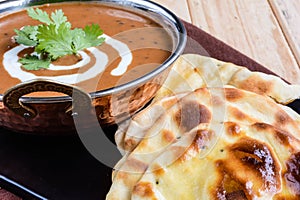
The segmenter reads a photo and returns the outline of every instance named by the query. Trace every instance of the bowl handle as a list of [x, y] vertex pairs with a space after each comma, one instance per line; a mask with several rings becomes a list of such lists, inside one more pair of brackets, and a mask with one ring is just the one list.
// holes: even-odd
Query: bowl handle
[[[77, 113], [83, 110], [89, 109], [91, 106], [91, 99], [90, 95], [79, 88], [71, 85], [65, 84], [50, 80], [44, 79], [35, 79], [30, 81], [21, 83], [11, 88], [4, 93], [3, 98], [3, 103], [5, 107], [17, 114], [24, 117], [29, 118], [34, 118], [37, 114], [37, 112], [27, 104], [23, 104], [20, 100], [21, 97], [27, 94], [34, 93], [32, 92], [51, 91], [66, 94], [72, 98], [72, 104], [66, 109], [66, 113]], [[50, 101], [43, 101], [43, 98], [38, 100], [41, 100], [44, 104]], [[36, 98], [32, 98], [32, 102], [34, 102]]]

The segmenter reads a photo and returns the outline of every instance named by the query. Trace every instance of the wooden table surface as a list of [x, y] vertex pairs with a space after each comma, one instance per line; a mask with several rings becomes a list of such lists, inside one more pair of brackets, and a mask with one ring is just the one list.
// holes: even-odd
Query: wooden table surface
[[217, 38], [261, 64], [291, 83], [300, 84], [300, 12], [300, 0], [152, 0], [164, 6], [175, 13], [179, 17], [193, 24]]

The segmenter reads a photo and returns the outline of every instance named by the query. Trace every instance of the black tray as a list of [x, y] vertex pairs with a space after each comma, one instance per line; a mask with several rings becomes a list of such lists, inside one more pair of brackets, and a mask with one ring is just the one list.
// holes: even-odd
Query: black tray
[[[51, 199], [105, 199], [105, 196], [108, 191], [111, 184], [111, 168], [98, 161], [86, 150], [77, 136], [52, 137], [24, 135], [0, 129], [0, 180], [1, 186], [15, 194], [26, 199], [43, 199], [43, 197]], [[111, 139], [117, 127], [112, 127], [104, 129], [107, 136]], [[122, 157], [117, 158], [114, 156], [115, 162]], [[108, 154], [111, 152], [102, 152]]]

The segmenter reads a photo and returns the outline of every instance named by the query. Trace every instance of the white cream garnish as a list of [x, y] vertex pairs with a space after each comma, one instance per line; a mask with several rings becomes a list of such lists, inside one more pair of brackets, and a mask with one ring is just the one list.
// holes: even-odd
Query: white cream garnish
[[[55, 76], [37, 76], [29, 71], [25, 71], [21, 69], [21, 65], [18, 61], [18, 53], [28, 47], [19, 45], [6, 52], [3, 56], [3, 65], [6, 71], [13, 77], [18, 79], [23, 82], [37, 78], [43, 78], [63, 82], [69, 84], [75, 84], [95, 77], [104, 71], [107, 66], [108, 62], [108, 57], [105, 53], [94, 47], [86, 49], [91, 52], [95, 56], [96, 60], [95, 64], [88, 70], [82, 73], [71, 74], [67, 75]], [[108, 36], [103, 34], [102, 37], [106, 37], [105, 43], [113, 47], [120, 54], [121, 60], [117, 67], [111, 71], [111, 76], [121, 76], [126, 72], [128, 67], [132, 61], [132, 54], [130, 50], [127, 45], [119, 41]], [[88, 64], [91, 60], [87, 53], [81, 51], [78, 53], [82, 56], [82, 60], [73, 65], [66, 66], [60, 65], [55, 65], [51, 64], [48, 69], [57, 71], [64, 70], [69, 70], [79, 68]]]
[[81, 55], [82, 58], [83, 59], [78, 62], [72, 65], [65, 66], [61, 65], [56, 65], [50, 64], [50, 65], [48, 69], [51, 70], [67, 70], [79, 68], [89, 63], [91, 59], [90, 58], [86, 52], [82, 51], [77, 52]]
[[111, 75], [116, 76], [120, 76], [124, 74], [127, 70], [128, 67], [132, 61], [132, 54], [130, 50], [127, 45], [117, 40], [111, 38], [106, 35], [103, 34], [106, 39], [105, 42], [110, 45], [117, 50], [122, 59], [117, 68], [116, 68], [111, 71]]

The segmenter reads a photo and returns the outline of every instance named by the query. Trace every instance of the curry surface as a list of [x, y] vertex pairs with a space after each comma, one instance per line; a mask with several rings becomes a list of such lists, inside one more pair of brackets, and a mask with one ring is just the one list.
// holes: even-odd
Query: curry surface
[[[69, 3], [47, 4], [39, 7], [43, 10], [49, 13], [59, 9], [63, 10], [73, 28], [77, 27], [82, 28], [87, 25], [98, 24], [105, 34], [126, 44], [131, 51], [133, 59], [124, 75], [120, 76], [115, 76], [111, 75], [111, 71], [120, 63], [121, 58], [117, 51], [111, 46], [105, 43], [96, 48], [107, 54], [109, 62], [104, 72], [86, 81], [75, 84], [88, 92], [92, 92], [113, 87], [133, 80], [151, 71], [161, 64], [170, 56], [173, 46], [171, 37], [162, 26], [150, 18], [129, 10], [117, 7], [112, 7], [107, 5], [103, 5], [99, 3]], [[41, 23], [30, 18], [25, 10], [13, 13], [4, 15], [0, 19], [0, 94], [4, 93], [9, 88], [21, 82], [18, 78], [12, 78], [4, 68], [3, 63], [3, 54], [17, 45], [11, 40], [15, 34], [14, 29], [19, 29], [27, 25], [36, 25]], [[91, 59], [89, 63], [78, 69], [63, 70], [55, 71], [48, 70], [28, 71], [38, 76], [51, 76], [66, 75], [76, 73], [80, 74], [89, 69], [94, 62], [96, 58], [88, 52], [87, 52]], [[79, 61], [73, 56], [66, 56], [54, 62], [58, 64], [72, 65]], [[30, 52], [30, 49], [29, 49], [18, 54], [18, 57]]]

